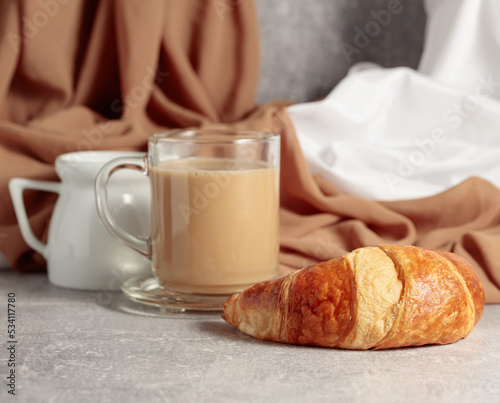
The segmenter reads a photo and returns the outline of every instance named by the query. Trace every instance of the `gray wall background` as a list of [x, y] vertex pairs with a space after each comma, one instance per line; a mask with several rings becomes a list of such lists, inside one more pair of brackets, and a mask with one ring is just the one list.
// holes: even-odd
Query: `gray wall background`
[[[297, 102], [312, 101], [327, 95], [336, 84], [344, 77], [351, 66], [359, 61], [372, 61], [385, 67], [406, 66], [417, 68], [422, 51], [426, 18], [422, 0], [338, 0], [257, 0], [261, 42], [261, 67], [258, 97], [260, 103], [273, 99], [285, 98]], [[365, 47], [356, 46], [355, 38], [360, 29], [369, 40], [362, 42], [358, 34], [358, 43]], [[384, 25], [375, 22], [374, 14], [385, 16]], [[394, 14], [389, 11], [389, 6], [401, 11]], [[344, 54], [342, 48], [347, 49], [348, 57]], [[387, 13], [391, 15], [388, 23]], [[354, 46], [355, 52], [348, 46]], [[366, 29], [372, 36], [367, 35]], [[378, 33], [377, 24], [380, 28]]]

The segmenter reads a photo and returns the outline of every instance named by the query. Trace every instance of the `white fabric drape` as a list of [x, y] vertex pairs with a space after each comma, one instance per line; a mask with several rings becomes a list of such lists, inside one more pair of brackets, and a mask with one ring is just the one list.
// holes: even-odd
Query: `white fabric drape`
[[385, 68], [369, 63], [358, 63], [323, 101], [294, 105], [288, 108], [311, 171], [321, 174], [345, 192], [379, 200], [395, 200], [425, 197], [441, 192], [471, 176], [480, 176], [500, 187], [500, 2], [496, 0], [427, 0], [425, 4], [428, 17], [424, 50], [418, 71], [405, 67]]

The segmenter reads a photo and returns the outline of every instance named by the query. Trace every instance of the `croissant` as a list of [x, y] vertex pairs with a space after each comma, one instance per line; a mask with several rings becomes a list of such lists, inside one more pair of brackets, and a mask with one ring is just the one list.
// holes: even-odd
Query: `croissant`
[[469, 263], [453, 253], [411, 246], [380, 245], [357, 249], [342, 257], [313, 265], [281, 278], [257, 284], [228, 298], [223, 307], [223, 319], [247, 334], [263, 340], [305, 345], [363, 350], [452, 343], [467, 336], [482, 316], [485, 301], [483, 288], [476, 273]]

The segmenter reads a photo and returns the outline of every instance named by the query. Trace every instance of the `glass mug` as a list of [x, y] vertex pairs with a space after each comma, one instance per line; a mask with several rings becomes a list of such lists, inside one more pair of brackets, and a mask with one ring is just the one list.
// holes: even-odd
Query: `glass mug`
[[[279, 236], [278, 232], [280, 144], [280, 135], [271, 133], [194, 130], [174, 130], [153, 135], [148, 142], [148, 153], [142, 158], [118, 158], [106, 164], [97, 175], [95, 185], [97, 210], [103, 225], [111, 234], [152, 261], [153, 277], [131, 279], [121, 287], [128, 297], [139, 302], [173, 309], [220, 310], [226, 297], [258, 282], [276, 277], [278, 268]], [[116, 224], [108, 206], [106, 189], [111, 173], [122, 168], [139, 169], [151, 179], [151, 237], [142, 238], [128, 232]]]

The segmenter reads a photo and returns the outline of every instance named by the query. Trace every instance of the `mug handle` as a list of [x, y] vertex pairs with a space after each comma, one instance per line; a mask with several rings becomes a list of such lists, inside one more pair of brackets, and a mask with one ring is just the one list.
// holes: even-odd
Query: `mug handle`
[[53, 182], [32, 180], [23, 178], [12, 178], [9, 182], [9, 189], [15, 212], [20, 228], [22, 236], [27, 244], [33, 249], [41, 254], [45, 259], [47, 256], [47, 245], [40, 241], [33, 232], [29, 222], [23, 198], [24, 190], [29, 189], [45, 191], [49, 192], [60, 193], [61, 182]]
[[147, 176], [148, 172], [147, 154], [142, 157], [120, 157], [112, 160], [107, 163], [101, 168], [96, 177], [94, 182], [96, 204], [98, 215], [105, 229], [115, 238], [148, 258], [151, 258], [151, 242], [150, 237], [145, 238], [134, 235], [120, 227], [113, 217], [109, 207], [108, 200], [107, 187], [111, 174], [121, 169], [132, 169], [140, 171]]

